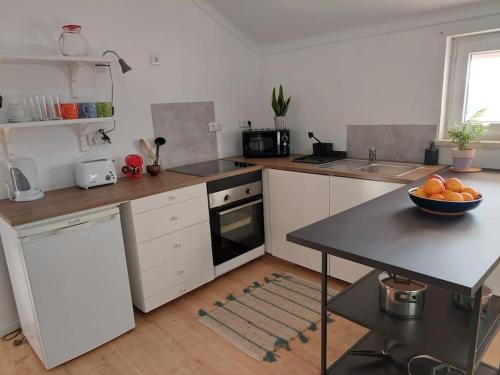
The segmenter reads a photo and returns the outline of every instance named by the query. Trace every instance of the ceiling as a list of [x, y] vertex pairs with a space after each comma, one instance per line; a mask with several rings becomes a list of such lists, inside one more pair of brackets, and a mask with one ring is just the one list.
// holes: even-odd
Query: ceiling
[[327, 34], [356, 29], [370, 25], [381, 24], [404, 18], [424, 15], [429, 12], [444, 11], [465, 5], [477, 7], [488, 0], [203, 0], [218, 12], [244, 35], [259, 47], [281, 44]]

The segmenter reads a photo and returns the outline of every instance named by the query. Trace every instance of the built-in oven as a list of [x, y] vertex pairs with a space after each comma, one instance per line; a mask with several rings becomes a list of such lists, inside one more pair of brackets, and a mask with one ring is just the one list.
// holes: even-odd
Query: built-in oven
[[264, 254], [264, 228], [262, 182], [261, 171], [257, 171], [208, 182], [207, 187], [209, 195], [210, 219], [213, 259], [215, 267], [216, 277]]

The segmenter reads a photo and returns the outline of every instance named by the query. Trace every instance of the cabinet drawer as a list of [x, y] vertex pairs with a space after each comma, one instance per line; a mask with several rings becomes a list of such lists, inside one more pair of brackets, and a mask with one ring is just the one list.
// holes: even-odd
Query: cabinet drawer
[[211, 245], [210, 227], [208, 221], [206, 221], [188, 228], [141, 243], [137, 247], [139, 263], [141, 273], [149, 269], [188, 254], [192, 252]]
[[207, 196], [206, 185], [205, 183], [171, 191], [133, 200], [131, 202], [132, 213], [134, 214], [150, 210], [156, 209], [160, 207], [171, 205], [198, 197]]
[[149, 297], [183, 282], [197, 275], [214, 269], [211, 245], [182, 257], [163, 264], [159, 266], [146, 271], [141, 274], [142, 279], [143, 293], [145, 298]]
[[159, 208], [134, 215], [134, 224], [137, 243], [143, 242], [205, 221], [209, 220], [207, 197], [203, 196], [183, 202]]
[[162, 291], [152, 296], [145, 298], [144, 301], [143, 311], [148, 312], [197, 288], [213, 280], [214, 278], [214, 271], [215, 270], [211, 269], [195, 276], [183, 282], [168, 289]]

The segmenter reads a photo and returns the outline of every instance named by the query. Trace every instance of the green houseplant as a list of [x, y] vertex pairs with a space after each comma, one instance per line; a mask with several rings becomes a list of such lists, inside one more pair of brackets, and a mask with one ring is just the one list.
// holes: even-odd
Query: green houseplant
[[286, 129], [286, 114], [288, 110], [291, 99], [289, 96], [285, 101], [282, 84], [279, 87], [279, 93], [276, 97], [276, 88], [273, 88], [272, 97], [272, 101], [271, 105], [275, 113], [275, 125], [276, 129]]
[[455, 128], [448, 131], [448, 133], [453, 143], [458, 146], [452, 150], [453, 154], [453, 167], [456, 169], [461, 169], [465, 170], [472, 168], [472, 162], [475, 156], [475, 149], [468, 144], [480, 141], [480, 136], [487, 131], [487, 125], [480, 122], [478, 119], [482, 117], [486, 112], [486, 108], [476, 112], [464, 123], [455, 126]]

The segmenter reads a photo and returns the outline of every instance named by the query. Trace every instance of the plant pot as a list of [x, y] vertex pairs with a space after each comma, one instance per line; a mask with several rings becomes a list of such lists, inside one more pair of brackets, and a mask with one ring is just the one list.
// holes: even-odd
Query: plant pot
[[461, 150], [457, 148], [452, 149], [453, 161], [453, 166], [455, 169], [459, 169], [466, 170], [471, 168], [472, 166], [472, 162], [475, 156], [475, 149], [471, 149]]
[[282, 116], [276, 116], [274, 117], [275, 125], [275, 129], [286, 129], [286, 117]]
[[161, 172], [161, 168], [160, 165], [154, 164], [152, 165], [148, 165], [146, 168], [147, 172], [152, 176], [156, 176], [157, 175]]

